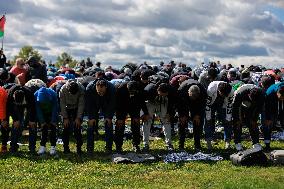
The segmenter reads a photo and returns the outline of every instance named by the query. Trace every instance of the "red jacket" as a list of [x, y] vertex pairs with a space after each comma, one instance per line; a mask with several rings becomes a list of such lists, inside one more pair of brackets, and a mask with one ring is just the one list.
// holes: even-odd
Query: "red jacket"
[[0, 87], [0, 120], [3, 121], [6, 117], [6, 107], [7, 99], [8, 95], [6, 91], [3, 87]]

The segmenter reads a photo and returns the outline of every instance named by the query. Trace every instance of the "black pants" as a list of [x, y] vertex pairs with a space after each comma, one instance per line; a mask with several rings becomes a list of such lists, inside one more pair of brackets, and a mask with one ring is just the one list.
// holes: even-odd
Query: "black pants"
[[55, 125], [50, 125], [52, 124], [48, 123], [43, 126], [42, 127], [42, 132], [40, 145], [42, 146], [46, 146], [46, 144], [48, 140], [48, 130], [50, 129], [49, 137], [50, 139], [51, 146], [56, 146], [56, 129], [57, 129]]
[[2, 140], [2, 145], [7, 145], [7, 143], [9, 139], [9, 137], [10, 127], [5, 128], [2, 126], [1, 126]]
[[[133, 136], [132, 142], [134, 146], [139, 146], [141, 141], [140, 130], [140, 120], [139, 116], [138, 118], [131, 117], [131, 124], [132, 138]], [[122, 123], [118, 123], [118, 121], [115, 128], [115, 140], [116, 148], [117, 150], [121, 150], [123, 145], [124, 136], [125, 126], [125, 119], [119, 119], [123, 122]]]
[[[194, 121], [193, 124], [193, 129], [194, 143], [195, 147], [199, 147], [201, 146], [200, 143], [201, 136], [203, 129], [203, 123], [204, 117], [202, 116], [200, 116], [200, 125], [197, 125]], [[184, 148], [185, 141], [186, 135], [186, 129], [188, 126], [188, 121], [189, 117], [187, 116], [180, 116], [182, 117], [186, 117], [186, 121], [185, 119], [182, 123], [180, 120], [179, 125], [179, 146], [180, 148]], [[192, 119], [194, 116], [193, 114]]]
[[[254, 121], [256, 124], [257, 120], [252, 120], [253, 119], [249, 116], [246, 116], [250, 114], [248, 113], [250, 112], [244, 111], [241, 112], [241, 117], [243, 121], [243, 122], [249, 129], [250, 136], [253, 144], [255, 144], [259, 143], [259, 129], [257, 124], [253, 125], [253, 121]], [[235, 144], [240, 143], [241, 141], [242, 129], [242, 125], [241, 123], [240, 127], [234, 127], [234, 140]]]
[[69, 124], [66, 128], [64, 125], [63, 133], [63, 137], [64, 149], [69, 149], [70, 134], [73, 132], [74, 133], [74, 137], [76, 140], [77, 148], [81, 148], [81, 147], [83, 144], [82, 137], [81, 126], [76, 128], [75, 121], [77, 114], [77, 109], [70, 109], [68, 110], [67, 111], [69, 122]]

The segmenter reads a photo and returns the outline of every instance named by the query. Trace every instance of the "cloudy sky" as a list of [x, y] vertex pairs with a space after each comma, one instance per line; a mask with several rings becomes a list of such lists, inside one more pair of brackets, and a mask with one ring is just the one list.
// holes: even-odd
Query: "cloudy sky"
[[0, 14], [7, 13], [7, 20], [5, 28], [4, 48], [6, 55], [10, 58], [17, 54], [22, 46], [31, 45], [41, 53], [47, 61], [51, 60], [55, 61], [57, 56], [63, 52], [67, 52], [79, 60], [89, 57], [94, 61], [100, 61], [105, 64], [120, 65], [130, 61], [139, 63], [146, 61], [152, 63], [173, 60], [191, 65], [208, 59], [213, 60], [219, 60], [224, 63], [243, 64], [260, 64], [284, 66], [284, 0], [278, 0], [154, 0], [84, 0], [80, 1], [76, 0], [0, 0]]

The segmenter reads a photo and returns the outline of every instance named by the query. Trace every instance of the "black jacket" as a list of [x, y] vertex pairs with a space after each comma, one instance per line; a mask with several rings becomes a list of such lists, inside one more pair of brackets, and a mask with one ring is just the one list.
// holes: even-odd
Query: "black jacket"
[[[149, 83], [144, 89], [145, 96], [145, 100], [147, 101], [154, 102], [156, 98], [157, 96], [158, 98], [158, 94], [157, 90], [159, 85], [153, 84], [154, 83]], [[168, 99], [168, 104], [167, 113], [169, 114], [173, 114], [175, 105], [176, 103], [176, 91], [169, 85]]]
[[[180, 116], [188, 116], [190, 111], [192, 116], [197, 115], [201, 116], [204, 115], [205, 111], [207, 95], [207, 91], [206, 90], [197, 80], [189, 79], [181, 83], [180, 87], [178, 89], [178, 100], [177, 107], [179, 115]], [[200, 90], [200, 94], [198, 99], [194, 100], [190, 99], [188, 95], [188, 90], [192, 85], [196, 85], [198, 86]]]
[[140, 113], [141, 108], [142, 110], [145, 113], [143, 114], [148, 114], [148, 111], [146, 106], [145, 99], [143, 95], [143, 91], [139, 85], [138, 83], [138, 85], [137, 92], [132, 96], [130, 96], [129, 91], [127, 88], [127, 83], [129, 82], [125, 82], [118, 85], [116, 85], [116, 110], [117, 114], [119, 114], [125, 112], [130, 114], [131, 117], [132, 113], [138, 114], [137, 113], [137, 112]]
[[[240, 108], [245, 112], [245, 116], [252, 120], [256, 120], [258, 119], [263, 107], [265, 99], [265, 97], [264, 93], [259, 96], [258, 98], [253, 101], [249, 98], [249, 94], [251, 89], [252, 89], [258, 86], [256, 86], [252, 84], [248, 84], [241, 86], [236, 92], [235, 90], [235, 94], [232, 107], [232, 116], [234, 121], [238, 121], [240, 117], [239, 112]], [[244, 105], [247, 101], [249, 104], [249, 106]]]
[[[28, 120], [32, 122], [35, 122], [36, 120], [36, 112], [34, 95], [30, 89], [24, 86], [16, 85], [14, 85], [14, 86], [10, 88], [8, 93], [7, 108], [7, 117], [8, 119], [10, 115], [12, 117], [13, 121], [17, 121], [21, 120], [24, 115], [23, 113], [24, 111], [22, 110], [26, 109], [27, 111]], [[25, 103], [21, 105], [19, 105], [15, 104], [14, 98], [13, 96], [15, 92], [15, 91], [20, 90], [24, 91], [25, 97]]]
[[115, 106], [116, 101], [115, 96], [115, 89], [114, 85], [107, 81], [107, 90], [105, 95], [103, 96], [99, 96], [96, 90], [96, 82], [99, 80], [95, 80], [95, 81], [90, 82], [87, 86], [85, 94], [85, 107], [86, 113], [89, 119], [93, 119], [97, 118], [99, 110], [101, 109], [105, 117], [106, 118], [110, 118], [111, 120], [113, 116], [115, 111]]

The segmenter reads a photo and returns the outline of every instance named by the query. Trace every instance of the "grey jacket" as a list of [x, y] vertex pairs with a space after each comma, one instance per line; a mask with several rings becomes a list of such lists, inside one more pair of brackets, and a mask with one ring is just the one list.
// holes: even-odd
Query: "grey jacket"
[[74, 94], [69, 93], [68, 89], [67, 89], [69, 82], [65, 83], [60, 90], [59, 95], [60, 100], [61, 114], [64, 117], [62, 118], [66, 118], [68, 117], [67, 110], [73, 109], [77, 109], [77, 118], [81, 118], [82, 117], [84, 112], [84, 108], [85, 100], [84, 101], [85, 90], [84, 86], [79, 83], [78, 82], [79, 88], [79, 89], [77, 93], [73, 95]]

